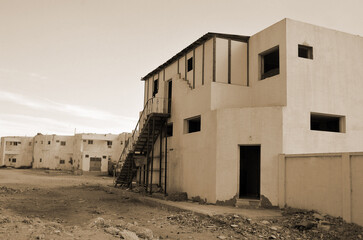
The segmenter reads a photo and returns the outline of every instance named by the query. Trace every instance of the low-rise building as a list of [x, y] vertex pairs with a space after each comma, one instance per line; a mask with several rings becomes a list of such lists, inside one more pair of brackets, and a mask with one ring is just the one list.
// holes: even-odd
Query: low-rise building
[[17, 168], [24, 167], [32, 167], [33, 147], [33, 137], [24, 137], [10, 136], [8, 137], [1, 137], [0, 162], [0, 166], [8, 166]]

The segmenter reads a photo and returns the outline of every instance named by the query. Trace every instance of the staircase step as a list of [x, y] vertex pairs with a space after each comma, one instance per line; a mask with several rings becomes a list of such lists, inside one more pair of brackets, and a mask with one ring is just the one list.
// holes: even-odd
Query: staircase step
[[241, 208], [251, 209], [255, 209], [260, 208], [261, 204], [261, 200], [259, 199], [250, 199], [239, 198], [236, 202], [236, 207]]

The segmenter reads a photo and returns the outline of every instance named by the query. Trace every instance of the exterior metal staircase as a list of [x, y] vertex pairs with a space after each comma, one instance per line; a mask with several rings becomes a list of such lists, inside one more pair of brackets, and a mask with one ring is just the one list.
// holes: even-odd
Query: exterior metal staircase
[[[152, 98], [147, 101], [138, 122], [130, 138], [126, 142], [122, 153], [114, 171], [114, 186], [123, 186], [131, 188], [133, 179], [135, 178], [139, 166], [143, 165], [147, 168], [146, 173], [146, 181], [145, 185], [146, 189], [150, 185], [150, 192], [152, 192], [153, 167], [154, 151], [154, 144], [158, 137], [163, 133], [164, 128], [166, 133], [166, 120], [171, 116], [168, 112], [169, 107], [169, 103], [168, 99], [160, 98]], [[161, 171], [160, 173], [160, 180], [161, 178]], [[151, 177], [148, 176], [150, 172]], [[149, 184], [149, 178], [151, 183]]]

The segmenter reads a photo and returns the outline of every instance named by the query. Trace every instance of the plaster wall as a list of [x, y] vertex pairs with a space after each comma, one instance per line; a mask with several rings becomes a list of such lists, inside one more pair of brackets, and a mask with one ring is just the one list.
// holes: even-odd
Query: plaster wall
[[239, 146], [244, 145], [261, 145], [261, 194], [268, 198], [274, 206], [278, 204], [278, 180], [277, 176], [278, 170], [278, 156], [282, 150], [282, 107], [262, 107], [260, 108], [235, 108], [221, 109], [217, 110], [216, 147], [216, 199], [220, 201], [229, 200], [239, 194], [239, 186], [240, 152]]
[[350, 160], [351, 162], [351, 195], [352, 193], [351, 200], [351, 210], [352, 208], [351, 214], [352, 222], [356, 223], [362, 226], [363, 226], [363, 204], [362, 206], [363, 198], [363, 187], [362, 189], [363, 183], [363, 153], [351, 156]]
[[[252, 95], [251, 107], [270, 106], [286, 106], [286, 73], [287, 69], [286, 56], [286, 21], [285, 19], [277, 23], [250, 37], [249, 44], [249, 86], [251, 87]], [[260, 54], [279, 45], [279, 58], [280, 74], [261, 80], [261, 59]]]
[[[363, 114], [362, 110], [363, 102], [363, 96], [361, 92], [363, 88], [363, 59], [363, 38], [349, 34], [287, 19], [286, 21], [287, 41], [286, 47], [287, 51], [287, 106], [284, 112], [284, 153], [305, 153], [328, 152], [361, 151], [363, 144]], [[310, 130], [310, 112], [315, 112], [329, 114], [346, 116], [346, 133], [316, 131]], [[309, 46], [313, 47], [313, 59], [298, 58], [298, 44]]]

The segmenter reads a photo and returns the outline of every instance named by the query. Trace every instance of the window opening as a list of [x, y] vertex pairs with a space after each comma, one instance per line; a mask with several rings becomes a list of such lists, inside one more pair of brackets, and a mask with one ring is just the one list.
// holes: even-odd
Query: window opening
[[60, 160], [60, 164], [65, 164], [65, 160], [61, 159]]
[[65, 146], [66, 144], [66, 142], [65, 141], [61, 141], [60, 144], [61, 146]]
[[313, 48], [309, 46], [302, 45], [298, 45], [298, 57], [302, 58], [313, 59]]
[[279, 74], [279, 47], [277, 46], [261, 54], [260, 53], [261, 61], [261, 80], [265, 79], [266, 78], [274, 76]]
[[189, 119], [184, 120], [186, 121], [186, 130], [188, 130], [184, 132], [189, 133], [197, 132], [201, 130], [201, 118], [200, 116], [196, 116], [198, 117], [194, 117]]
[[93, 144], [93, 140], [88, 140], [88, 144]]
[[159, 81], [157, 78], [155, 81], [154, 79], [153, 86], [153, 97], [155, 97], [155, 96], [158, 92], [159, 85]]
[[169, 137], [173, 136], [173, 123], [169, 123], [167, 126], [167, 137]]
[[187, 64], [187, 70], [188, 72], [192, 70], [193, 70], [193, 57], [192, 57], [188, 59]]
[[318, 113], [311, 113], [310, 118], [310, 129], [313, 130], [321, 131], [338, 132], [345, 132], [345, 117], [343, 116], [334, 115], [330, 115]]

